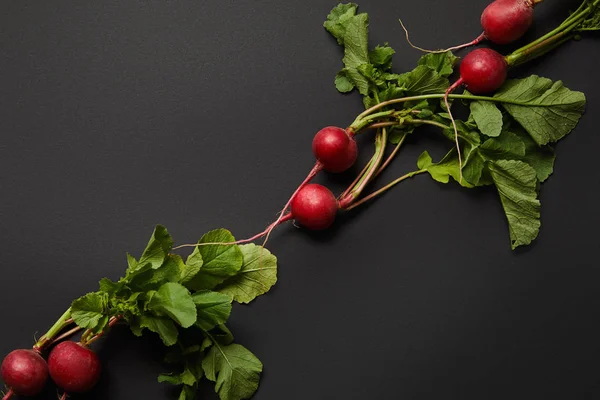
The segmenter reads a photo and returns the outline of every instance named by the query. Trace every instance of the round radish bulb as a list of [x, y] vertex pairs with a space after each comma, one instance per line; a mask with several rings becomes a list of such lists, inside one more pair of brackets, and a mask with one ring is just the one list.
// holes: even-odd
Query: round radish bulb
[[483, 94], [492, 92], [498, 89], [504, 82], [506, 78], [508, 66], [504, 57], [494, 50], [487, 48], [480, 48], [469, 53], [463, 60], [460, 66], [460, 75], [464, 84], [471, 93], [478, 94]]
[[481, 19], [481, 24], [484, 30], [485, 37], [491, 41], [498, 44], [508, 44], [518, 39], [524, 35], [533, 22], [533, 12], [534, 2], [531, 0], [496, 0], [488, 5], [482, 14]]
[[6, 385], [11, 388], [15, 394], [26, 396], [33, 396], [41, 392], [47, 382], [48, 376], [48, 366], [45, 360], [36, 352], [32, 350], [22, 349], [11, 351], [4, 359], [0, 368], [2, 378]]
[[302, 226], [312, 230], [322, 230], [331, 226], [335, 219], [338, 208], [338, 204], [337, 200], [331, 191], [322, 185], [316, 184], [308, 184], [299, 191], [292, 201], [291, 206], [291, 213], [294, 219], [299, 222]]
[[68, 392], [73, 393], [80, 393], [88, 391], [96, 385], [100, 377], [101, 365], [96, 353], [80, 344], [70, 341], [66, 341], [57, 345], [51, 352], [48, 358], [49, 373], [56, 385]]
[[312, 145], [313, 152], [318, 161], [322, 163], [324, 170], [335, 173], [345, 171], [355, 163], [358, 154], [356, 141], [349, 135], [347, 131], [341, 128], [330, 126], [322, 129], [315, 135]]

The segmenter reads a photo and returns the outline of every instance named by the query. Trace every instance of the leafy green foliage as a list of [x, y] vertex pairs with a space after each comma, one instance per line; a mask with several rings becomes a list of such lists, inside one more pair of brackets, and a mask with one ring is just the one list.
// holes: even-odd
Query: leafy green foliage
[[358, 6], [353, 3], [337, 5], [330, 13], [325, 21], [324, 26], [344, 49], [343, 63], [345, 67], [335, 75], [335, 87], [342, 93], [350, 92], [356, 88], [364, 97], [363, 102], [367, 108], [379, 102], [408, 95], [417, 94], [438, 93], [445, 90], [449, 87], [448, 76], [452, 74], [457, 58], [450, 52], [438, 54], [430, 54], [421, 58], [419, 64], [415, 70], [399, 75], [390, 72], [394, 50], [386, 44], [377, 46], [369, 51], [368, 44], [368, 31], [369, 19], [367, 13], [358, 13]]
[[196, 307], [193, 298], [187, 289], [183, 286], [177, 283], [167, 282], [160, 287], [152, 296], [148, 302], [146, 308], [158, 316], [168, 316], [175, 322], [184, 328], [192, 326], [196, 321]]
[[458, 61], [458, 57], [454, 56], [452, 52], [448, 51], [443, 53], [430, 53], [422, 56], [418, 62], [418, 66], [426, 66], [441, 76], [446, 78], [450, 76], [454, 71], [454, 67]]
[[71, 316], [77, 325], [85, 329], [91, 329], [95, 331], [100, 331], [108, 321], [107, 309], [108, 305], [108, 295], [105, 293], [88, 293], [73, 302], [71, 306]]
[[[71, 315], [76, 324], [96, 334], [105, 330], [111, 317], [117, 316], [127, 322], [133, 334], [141, 336], [146, 330], [157, 334], [165, 345], [171, 349], [168, 359], [181, 368], [177, 371], [160, 375], [158, 381], [182, 386], [179, 399], [194, 399], [199, 383], [204, 377], [203, 365], [214, 365], [209, 379], [217, 382], [216, 390], [223, 399], [240, 400], [250, 397], [258, 386], [262, 364], [253, 354], [238, 344], [233, 344], [233, 334], [225, 325], [230, 315], [233, 301], [247, 303], [270, 289], [276, 282], [276, 257], [260, 246], [227, 244], [235, 241], [233, 235], [225, 229], [214, 230], [204, 235], [185, 262], [180, 256], [171, 253], [173, 242], [165, 227], [157, 226], [139, 260], [127, 253], [126, 275], [115, 282], [107, 278], [100, 280], [98, 292], [86, 294], [72, 303]], [[218, 357], [211, 356], [215, 364], [203, 363], [205, 357], [216, 352], [220, 353]]]
[[348, 23], [356, 14], [358, 7], [355, 3], [340, 4], [334, 7], [327, 17], [327, 21], [324, 23], [324, 27], [336, 38], [338, 44], [343, 45]]
[[498, 137], [502, 131], [503, 121], [503, 117], [501, 112], [494, 103], [487, 101], [474, 101], [470, 103], [471, 113], [481, 133], [490, 137]]
[[[420, 172], [426, 172], [435, 180], [442, 183], [450, 183], [450, 178], [467, 188], [489, 185], [496, 186], [507, 217], [513, 247], [530, 243], [539, 231], [539, 203], [536, 209], [538, 185], [551, 175], [554, 163], [554, 151], [545, 144], [561, 139], [575, 127], [585, 108], [585, 97], [582, 93], [569, 90], [560, 82], [533, 75], [527, 78], [510, 80], [491, 98], [474, 96], [465, 90], [464, 100], [468, 103], [471, 112], [467, 121], [456, 120], [462, 166], [460, 170], [458, 152], [454, 147], [439, 162], [434, 162], [426, 151], [421, 155], [417, 163]], [[449, 80], [459, 59], [450, 52], [423, 55], [414, 70], [401, 74], [391, 72], [393, 51], [387, 44], [368, 51], [368, 14], [358, 12], [358, 5], [351, 3], [339, 5], [332, 10], [324, 26], [344, 48], [344, 68], [336, 76], [336, 86], [340, 92], [349, 92], [356, 88], [363, 96], [364, 105], [368, 108], [380, 102], [407, 97], [411, 98], [377, 111], [393, 110], [383, 119], [376, 120], [393, 124], [389, 129], [389, 139], [394, 145], [418, 126], [429, 123], [442, 127], [442, 134], [454, 143], [455, 137], [447, 111], [441, 102], [441, 97], [450, 85]], [[246, 282], [243, 289], [232, 287], [230, 283], [242, 280], [244, 275], [240, 273], [215, 288], [231, 295], [238, 301], [244, 301], [244, 294], [262, 287], [256, 277]], [[359, 128], [372, 122], [367, 120], [366, 124], [357, 123]]]
[[205, 290], [194, 293], [193, 300], [195, 305], [196, 305], [198, 316], [196, 324], [202, 329], [207, 331], [213, 329], [215, 326], [226, 323], [231, 312], [232, 306], [232, 298], [225, 294]]
[[[456, 182], [460, 182], [460, 176], [458, 159], [455, 148], [453, 149], [443, 158], [437, 163], [433, 162], [431, 157], [427, 151], [424, 151], [419, 157], [417, 163], [419, 170], [427, 171], [434, 180], [441, 183], [448, 183], [451, 176]], [[472, 187], [463, 176], [461, 184], [466, 187]]]
[[[497, 102], [478, 100], [469, 102], [471, 113], [467, 122], [456, 120], [460, 144], [462, 160], [462, 186], [469, 188], [495, 184], [507, 218], [512, 248], [526, 245], [536, 238], [540, 227], [540, 209], [538, 197], [539, 184], [544, 181], [552, 174], [555, 157], [554, 151], [549, 146], [539, 144], [557, 140], [569, 133], [576, 124], [584, 109], [585, 99], [581, 93], [571, 91], [558, 82], [554, 83], [548, 79], [535, 76], [522, 80], [509, 81], [496, 96]], [[457, 183], [460, 179], [457, 151], [453, 148], [436, 164], [426, 151], [419, 158], [417, 165], [420, 170], [427, 171], [434, 180], [448, 184], [451, 176]], [[445, 113], [439, 112], [429, 118], [445, 127], [442, 132], [448, 139], [453, 140], [454, 133]], [[503, 112], [496, 105], [500, 105], [507, 111]]]
[[248, 303], [253, 300], [258, 296], [268, 292], [277, 280], [277, 258], [266, 249], [260, 246], [253, 244], [240, 245], [240, 249], [243, 255], [243, 266], [238, 273], [221, 284], [217, 289], [220, 292], [231, 296], [236, 301], [243, 303]]
[[[202, 265], [198, 274], [185, 285], [192, 290], [211, 289], [224, 281], [228, 278], [236, 275], [242, 266], [243, 262], [243, 256], [238, 246], [226, 245], [219, 245], [198, 246], [189, 257], [188, 262], [197, 265], [199, 255], [202, 260]], [[224, 229], [220, 229], [209, 232], [202, 237], [199, 242], [200, 244], [215, 243], [231, 243], [236, 240], [231, 233]]]
[[166, 228], [161, 226], [157, 226], [147, 246], [139, 260], [137, 265], [142, 266], [148, 263], [155, 269], [160, 267], [163, 263], [168, 253], [173, 246], [173, 242]]
[[[510, 114], [500, 115], [500, 121], [495, 111], [485, 112], [471, 103], [471, 115], [468, 122], [457, 121], [463, 162], [462, 187], [473, 187], [494, 184], [497, 188], [508, 222], [512, 248], [531, 243], [538, 234], [540, 225], [539, 201], [537, 195], [539, 184], [548, 178], [552, 172], [555, 155], [550, 147], [537, 145], [528, 133], [514, 120]], [[441, 160], [435, 164], [427, 152], [423, 153], [417, 163], [419, 169], [427, 171], [434, 180], [447, 184], [451, 176], [457, 183], [460, 179], [457, 152], [454, 148]], [[475, 128], [487, 125], [492, 126], [496, 129], [500, 128], [500, 133], [494, 137], [489, 137]], [[449, 126], [442, 131], [450, 140], [453, 133]], [[444, 117], [436, 119], [439, 123]]]
[[567, 89], [561, 81], [553, 82], [549, 79], [533, 75], [527, 78], [510, 80], [495, 94], [494, 98], [506, 101], [501, 104], [518, 123], [522, 125], [538, 145], [543, 145], [551, 142], [555, 142], [567, 135], [577, 124], [585, 108], [585, 97], [583, 93]]
[[525, 162], [513, 160], [499, 160], [488, 165], [493, 180], [498, 190], [503, 207], [508, 220], [512, 248], [522, 245], [526, 245], [536, 238], [540, 227], [540, 203], [537, 197], [537, 175], [535, 170]]
[[216, 390], [221, 400], [249, 399], [257, 389], [260, 375], [262, 371], [263, 366], [259, 359], [248, 350], [239, 344], [232, 344], [225, 346], [215, 344], [208, 352], [202, 363], [202, 367], [207, 378], [212, 381], [216, 382]]
[[173, 321], [167, 317], [159, 317], [157, 316], [144, 314], [138, 317], [135, 317], [130, 320], [130, 328], [136, 336], [141, 336], [144, 328], [148, 329], [152, 332], [157, 333], [166, 346], [171, 346], [177, 344], [178, 332], [179, 334], [177, 327]]

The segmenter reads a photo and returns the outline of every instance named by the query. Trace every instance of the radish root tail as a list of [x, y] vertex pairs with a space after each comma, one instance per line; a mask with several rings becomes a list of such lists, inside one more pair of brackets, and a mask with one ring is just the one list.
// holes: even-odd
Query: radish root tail
[[9, 388], [9, 391], [3, 396], [2, 400], [7, 400], [11, 399], [14, 393], [12, 389]]
[[459, 166], [459, 183], [462, 184], [463, 177], [462, 172], [462, 167], [463, 167], [461, 151], [459, 141], [459, 137], [456, 122], [452, 114], [448, 99], [449, 95], [458, 87], [463, 83], [463, 79], [460, 78], [451, 86], [446, 90], [444, 98], [444, 102], [452, 124], [454, 132], [455, 145], [457, 150]]
[[476, 45], [486, 39], [485, 33], [481, 33], [477, 38], [470, 42], [455, 46], [444, 49], [432, 50], [422, 48], [413, 44], [409, 37], [409, 32], [401, 20], [399, 21], [405, 33], [406, 40], [411, 47], [415, 49], [426, 53], [435, 54], [444, 53], [449, 51], [453, 51], [457, 50]]
[[265, 248], [271, 233], [276, 226], [280, 223], [285, 213], [300, 190], [306, 186], [323, 168], [323, 166], [318, 160], [312, 169], [302, 183], [298, 187], [291, 196], [288, 201], [283, 208], [279, 213], [278, 219], [268, 229], [267, 227], [266, 236], [262, 246]]
[[264, 247], [266, 245], [271, 233], [274, 229], [276, 227], [282, 223], [292, 219], [291, 213], [285, 213], [290, 206], [293, 200], [300, 190], [304, 187], [323, 169], [323, 165], [318, 160], [307, 176], [294, 192], [278, 215], [277, 219], [272, 223], [263, 231], [249, 238], [235, 241], [233, 242], [214, 242], [206, 243], [184, 244], [172, 248], [175, 250], [187, 247], [196, 247], [210, 245], [235, 245], [249, 243], [264, 237], [266, 237], [262, 245]]

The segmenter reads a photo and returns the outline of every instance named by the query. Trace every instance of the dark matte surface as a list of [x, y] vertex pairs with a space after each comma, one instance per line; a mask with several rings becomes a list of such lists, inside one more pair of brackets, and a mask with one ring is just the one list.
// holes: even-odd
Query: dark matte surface
[[[166, 225], [178, 243], [194, 241], [209, 228], [228, 227], [239, 237], [247, 237], [268, 223], [313, 164], [310, 143], [314, 132], [325, 125], [347, 125], [361, 109], [359, 95], [343, 96], [335, 91], [332, 78], [341, 65], [341, 51], [321, 26], [334, 1], [130, 1], [4, 1], [0, 11], [0, 180], [1, 356], [18, 347], [28, 347], [62, 312], [73, 298], [95, 289], [100, 277], [119, 277], [125, 267], [124, 252], [140, 253], [156, 222]], [[326, 234], [310, 234], [287, 225], [273, 236], [270, 247], [280, 259], [279, 281], [272, 293], [245, 307], [236, 306], [230, 322], [237, 339], [260, 357], [266, 367], [256, 400], [357, 399], [591, 399], [600, 396], [600, 325], [598, 321], [600, 270], [597, 259], [600, 190], [597, 166], [600, 115], [599, 36], [568, 44], [547, 58], [512, 73], [523, 76], [532, 73], [563, 80], [569, 88], [586, 91], [589, 110], [574, 133], [559, 145], [555, 173], [541, 191], [543, 227], [535, 246], [516, 252], [510, 251], [506, 223], [494, 191], [468, 191], [438, 184], [424, 176], [405, 183], [362, 210], [344, 217]], [[411, 70], [420, 54], [407, 46], [396, 18], [403, 17], [418, 44], [432, 48], [464, 41], [479, 34], [478, 17], [486, 1], [376, 1], [362, 2], [362, 10], [370, 13], [372, 44], [388, 41], [397, 50], [396, 71]], [[74, 399], [176, 399], [176, 394], [155, 381], [162, 368], [159, 342], [154, 338], [139, 340], [119, 328], [104, 341], [99, 351], [106, 367], [101, 386], [94, 392]], [[408, 146], [382, 179], [382, 183], [413, 168], [418, 154], [426, 147], [438, 156], [448, 145], [426, 130]], [[576, 1], [547, 1], [536, 10], [537, 24], [527, 37], [531, 39], [557, 24]], [[318, 178], [337, 190], [347, 185], [351, 175]], [[205, 386], [201, 399], [215, 399], [210, 385]], [[51, 387], [41, 399], [57, 398]], [[363, 158], [371, 150], [364, 141]]]

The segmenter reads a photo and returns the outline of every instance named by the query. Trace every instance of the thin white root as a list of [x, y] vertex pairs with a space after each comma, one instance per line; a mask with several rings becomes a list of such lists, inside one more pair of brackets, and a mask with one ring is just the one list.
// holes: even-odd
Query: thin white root
[[448, 92], [444, 98], [445, 104], [450, 118], [452, 122], [454, 133], [455, 143], [457, 151], [459, 164], [459, 183], [462, 184], [463, 177], [462, 172], [462, 159], [460, 146], [459, 142], [458, 131], [456, 123], [454, 119], [449, 105], [448, 98], [449, 93]]
[[399, 21], [405, 33], [406, 40], [411, 47], [426, 53], [434, 54], [445, 53], [451, 51], [457, 50], [475, 45], [479, 43], [485, 39], [485, 33], [481, 33], [477, 38], [470, 42], [455, 46], [444, 49], [432, 50], [425, 49], [415, 45], [412, 43], [409, 37], [409, 33], [403, 22], [399, 18]]

